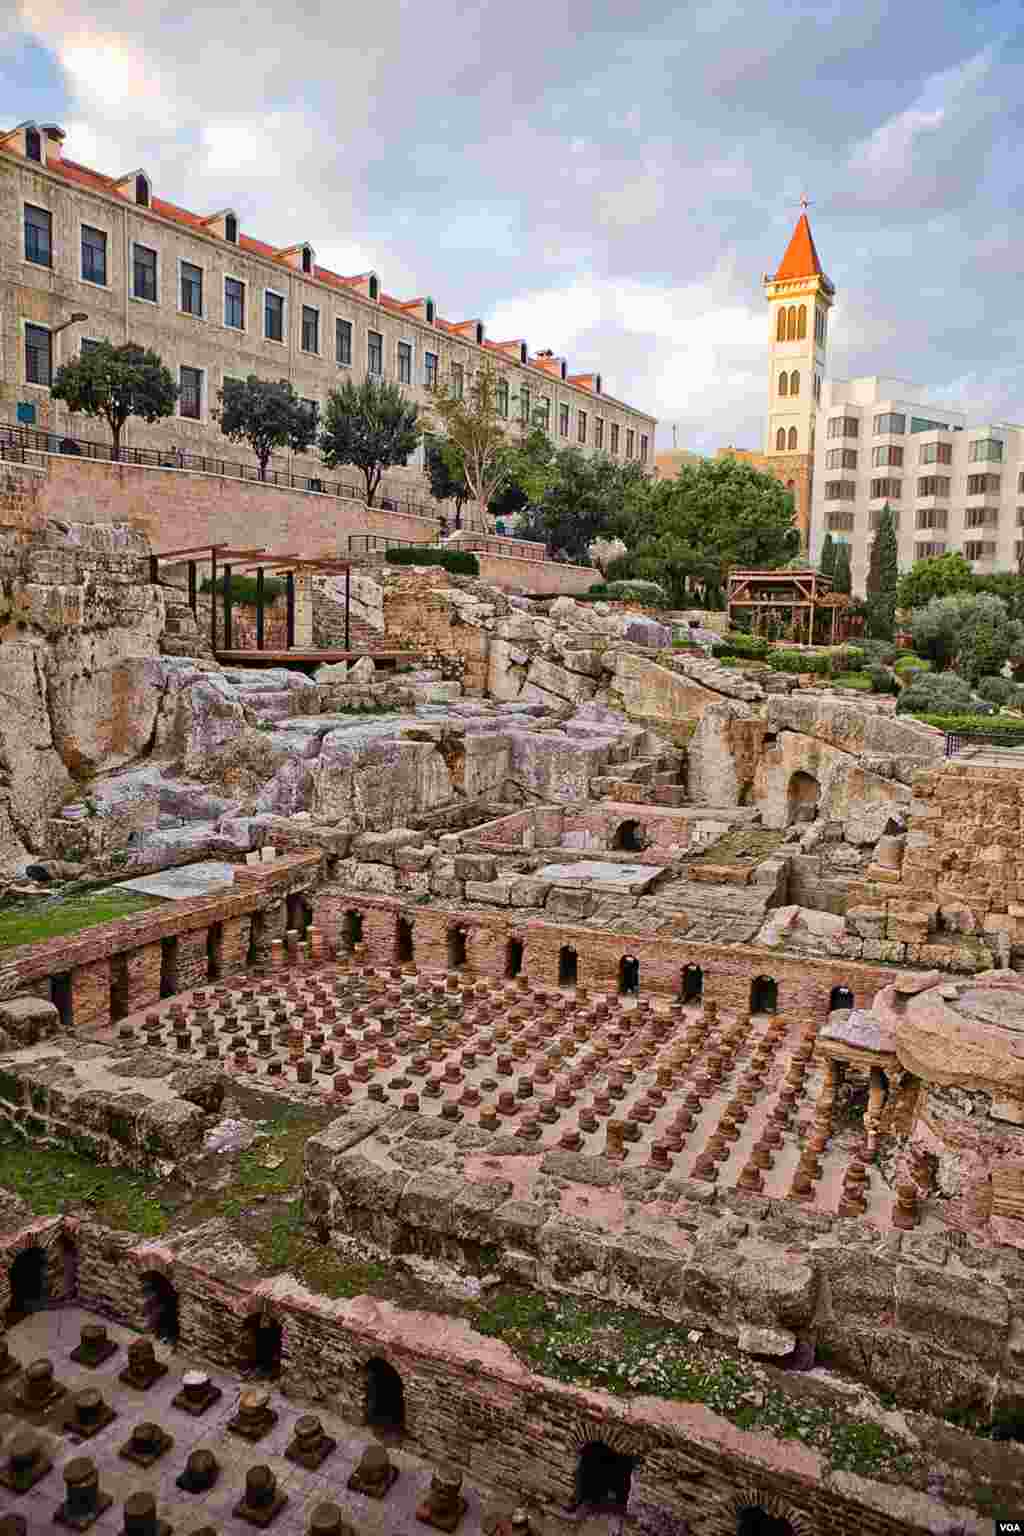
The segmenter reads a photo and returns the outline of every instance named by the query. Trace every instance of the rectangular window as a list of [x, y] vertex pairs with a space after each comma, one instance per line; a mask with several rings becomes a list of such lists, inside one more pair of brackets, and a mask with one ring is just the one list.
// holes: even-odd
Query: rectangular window
[[635, 433], [633, 429], [627, 429], [626, 434], [626, 450], [625, 455], [627, 459], [632, 459], [634, 455]]
[[916, 530], [946, 529], [948, 525], [948, 511], [944, 508], [917, 509], [915, 520], [915, 526]]
[[537, 408], [539, 415], [539, 424], [546, 431], [550, 432], [552, 424], [551, 417], [551, 401], [550, 397], [544, 397], [539, 403]]
[[619, 451], [620, 435], [620, 427], [618, 423], [612, 423], [610, 431], [610, 435], [611, 451], [612, 455], [618, 455]]
[[352, 360], [352, 322], [342, 319], [336, 319], [336, 361], [339, 365], [351, 366]]
[[460, 401], [464, 399], [464, 388], [465, 384], [464, 373], [464, 368], [462, 364], [453, 362], [451, 366], [451, 374], [452, 392], [455, 399]]
[[970, 529], [998, 525], [999, 509], [995, 507], [978, 507], [966, 509], [964, 516], [964, 526]]
[[233, 278], [226, 278], [224, 290], [224, 323], [227, 327], [243, 330], [245, 322], [245, 286], [243, 282]]
[[182, 312], [198, 317], [203, 315], [203, 274], [199, 267], [182, 260], [180, 269], [181, 273], [181, 296], [180, 303]]
[[105, 286], [107, 282], [107, 236], [105, 232], [83, 224], [81, 232], [81, 274], [83, 280]]
[[43, 327], [27, 324], [25, 328], [26, 368], [26, 381], [33, 384], [49, 386], [52, 380], [52, 341], [51, 332]]
[[133, 297], [151, 302], [157, 302], [157, 254], [155, 250], [135, 243], [133, 249]]
[[903, 434], [906, 430], [906, 415], [898, 413], [883, 413], [875, 416], [874, 421], [874, 435]]
[[410, 343], [400, 342], [397, 349], [398, 371], [398, 378], [400, 383], [411, 384], [412, 380], [412, 347]]
[[855, 525], [855, 514], [851, 511], [833, 511], [826, 514], [826, 527], [829, 532], [853, 532]]
[[934, 558], [945, 554], [947, 546], [944, 542], [923, 542], [915, 545], [915, 558]]
[[902, 480], [895, 478], [880, 478], [871, 480], [870, 495], [872, 499], [886, 498], [891, 499], [900, 499], [902, 492]]
[[917, 496], [922, 497], [949, 497], [951, 481], [949, 477], [941, 476], [928, 476], [919, 478], [917, 484]]
[[604, 429], [605, 423], [603, 418], [595, 418], [595, 446], [598, 450], [602, 450], [604, 445]]
[[855, 500], [856, 488], [855, 482], [847, 480], [838, 480], [825, 482], [825, 501], [848, 500]]
[[315, 354], [319, 353], [319, 311], [314, 307], [302, 305], [301, 334], [301, 348], [304, 352]]
[[648, 437], [645, 435], [641, 435], [640, 444], [640, 458], [642, 462], [646, 462], [648, 457]]
[[438, 355], [431, 352], [424, 352], [424, 380], [426, 388], [433, 388], [437, 386], [438, 370]]
[[858, 450], [844, 449], [827, 450], [825, 457], [827, 469], [856, 469], [858, 461]]
[[180, 366], [180, 377], [179, 414], [183, 417], [199, 420], [201, 416], [202, 371], [192, 367]]
[[521, 419], [523, 423], [531, 424], [531, 396], [529, 387], [526, 385], [521, 386], [520, 399]]
[[25, 257], [27, 261], [48, 267], [52, 265], [52, 218], [50, 212], [26, 203], [24, 211], [24, 227]]
[[998, 494], [1000, 490], [1001, 479], [1000, 475], [984, 474], [972, 474], [967, 477], [967, 494], [970, 496], [986, 494]]
[[563, 403], [559, 405], [559, 435], [567, 438], [569, 434], [569, 408], [568, 404]]
[[383, 339], [381, 334], [374, 331], [369, 331], [367, 339], [367, 368], [369, 373], [378, 376], [383, 373]]
[[859, 420], [855, 418], [841, 416], [829, 418], [826, 436], [830, 439], [846, 437], [857, 437], [859, 433]]
[[265, 289], [265, 338], [278, 342], [284, 342], [284, 296]]
[[585, 444], [587, 440], [587, 413], [579, 409], [577, 419], [577, 435], [578, 443]]
[[876, 467], [881, 466], [902, 466], [904, 457], [904, 451], [902, 446], [886, 445], [873, 448], [872, 453], [872, 465]]
[[984, 541], [966, 541], [963, 546], [963, 554], [968, 561], [980, 560], [993, 557], [996, 551], [996, 546], [994, 542]]
[[935, 442], [921, 445], [919, 452], [919, 461], [924, 464], [936, 463], [943, 464], [952, 464], [952, 443]]
[[970, 442], [968, 457], [970, 462], [1003, 462], [1003, 444], [1001, 440], [995, 439], [981, 439]]
[[82, 338], [80, 344], [80, 355], [84, 356], [101, 345], [99, 340], [91, 338]]
[[497, 380], [496, 389], [496, 410], [500, 417], [507, 419], [509, 414], [509, 384], [506, 378]]

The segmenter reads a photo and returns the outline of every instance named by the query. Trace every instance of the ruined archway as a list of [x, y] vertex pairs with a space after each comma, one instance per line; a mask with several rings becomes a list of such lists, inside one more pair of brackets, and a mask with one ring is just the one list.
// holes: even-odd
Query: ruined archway
[[396, 962], [401, 965], [413, 964], [414, 959], [414, 946], [413, 925], [411, 920], [404, 916], [399, 916], [397, 920], [395, 954]]
[[351, 953], [357, 946], [363, 942], [363, 918], [361, 912], [353, 909], [348, 911], [343, 915], [341, 937], [344, 948]]
[[774, 978], [762, 975], [754, 978], [751, 984], [750, 999], [750, 1014], [765, 1013], [776, 1013], [778, 1005], [778, 986]]
[[851, 988], [844, 985], [837, 985], [830, 990], [829, 1012], [839, 1009], [852, 1009], [855, 1005], [854, 993]]
[[689, 964], [683, 969], [681, 981], [681, 997], [684, 1004], [700, 1002], [703, 998], [704, 982], [704, 976], [702, 968], [695, 964]]
[[739, 1511], [736, 1526], [736, 1536], [796, 1536], [795, 1528], [788, 1520], [781, 1516], [768, 1513], [761, 1505], [747, 1507]]
[[180, 1338], [179, 1299], [177, 1290], [167, 1277], [156, 1271], [148, 1271], [140, 1277], [143, 1312], [146, 1330], [161, 1340], [176, 1345]]
[[576, 1470], [575, 1504], [597, 1506], [620, 1512], [625, 1511], [629, 1498], [632, 1474], [636, 1463], [633, 1457], [612, 1449], [604, 1441], [589, 1441], [581, 1447]]
[[634, 995], [639, 992], [640, 984], [640, 962], [636, 956], [626, 955], [620, 960], [619, 971], [619, 993], [623, 995]]
[[507, 979], [514, 979], [520, 975], [523, 967], [524, 947], [522, 940], [515, 938], [510, 938], [506, 948], [506, 957], [505, 974]]
[[787, 797], [788, 805], [787, 823], [794, 825], [811, 824], [817, 817], [820, 798], [820, 786], [816, 776], [799, 769], [790, 778]]
[[405, 1404], [403, 1383], [398, 1371], [385, 1360], [375, 1357], [367, 1363], [366, 1396], [366, 1423], [376, 1428], [399, 1433], [405, 1429]]
[[7, 1317], [9, 1324], [31, 1313], [44, 1309], [48, 1300], [48, 1272], [47, 1255], [41, 1247], [33, 1246], [20, 1251], [11, 1264], [9, 1271], [10, 1299]]
[[454, 970], [464, 967], [467, 962], [467, 937], [465, 928], [453, 928], [448, 931], [447, 938], [447, 962], [449, 970]]
[[572, 946], [563, 946], [559, 952], [559, 969], [558, 980], [560, 986], [576, 986], [578, 978], [578, 953]]
[[616, 851], [639, 852], [644, 849], [645, 843], [639, 822], [635, 819], [627, 819], [620, 823], [612, 839], [611, 848]]
[[283, 1337], [281, 1324], [262, 1312], [247, 1318], [243, 1324], [242, 1355], [244, 1366], [253, 1374], [268, 1378], [275, 1378], [280, 1374]]

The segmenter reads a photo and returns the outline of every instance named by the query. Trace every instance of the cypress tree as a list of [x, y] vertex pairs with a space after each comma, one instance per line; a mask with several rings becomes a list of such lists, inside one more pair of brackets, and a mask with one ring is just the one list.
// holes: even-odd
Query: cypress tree
[[830, 577], [834, 576], [836, 547], [830, 532], [827, 532], [822, 546], [819, 565], [820, 574]]
[[850, 560], [849, 546], [845, 542], [837, 544], [833, 577], [833, 590], [837, 593], [851, 594], [852, 588], [852, 574]]
[[895, 521], [889, 505], [887, 501], [881, 515], [875, 542], [879, 547], [879, 579], [878, 592], [888, 598], [895, 604], [895, 599], [899, 576], [898, 563], [898, 545]]

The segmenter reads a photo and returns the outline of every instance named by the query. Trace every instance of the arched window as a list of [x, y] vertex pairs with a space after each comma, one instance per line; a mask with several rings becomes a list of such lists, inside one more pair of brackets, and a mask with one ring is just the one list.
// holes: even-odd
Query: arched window
[[26, 131], [26, 158], [41, 163], [42, 157], [41, 137], [37, 129], [29, 127]]
[[376, 302], [378, 298], [379, 288], [378, 279], [375, 275], [371, 275], [368, 284], [370, 300]]
[[790, 306], [787, 311], [787, 340], [793, 340], [797, 339], [797, 315], [796, 306]]
[[136, 201], [138, 205], [148, 207], [150, 202], [150, 191], [149, 184], [145, 176], [141, 173], [136, 176]]
[[800, 382], [800, 375], [799, 370], [794, 369], [790, 375], [790, 382], [789, 391], [791, 396], [796, 396], [799, 394]]
[[435, 317], [435, 305], [432, 298], [426, 299], [426, 322], [433, 325]]
[[801, 304], [798, 311], [797, 339], [805, 339], [807, 332], [807, 310], [806, 305]]
[[820, 787], [818, 779], [813, 775], [799, 769], [792, 775], [789, 783], [787, 796], [789, 824], [810, 824], [817, 819], [820, 796]]
[[619, 994], [624, 995], [639, 994], [640, 978], [640, 968], [639, 959], [634, 956], [626, 955], [620, 960], [619, 973]]
[[777, 341], [786, 341], [786, 310], [784, 306], [779, 308], [777, 319]]
[[405, 1429], [405, 1407], [403, 1382], [397, 1370], [387, 1362], [379, 1358], [372, 1358], [367, 1365], [366, 1421], [369, 1425], [397, 1432]]
[[785, 450], [786, 442], [786, 433], [784, 428], [779, 428], [776, 434], [776, 450]]
[[797, 432], [796, 427], [790, 427], [788, 435], [788, 450], [796, 450], [798, 441]]
[[477, 345], [482, 345], [484, 338], [484, 326], [482, 322], [477, 322], [476, 327], [476, 341]]
[[237, 217], [233, 214], [228, 214], [225, 219], [225, 238], [228, 242], [237, 243], [238, 237]]
[[312, 251], [308, 246], [304, 246], [302, 250], [302, 271], [307, 274], [312, 274], [313, 268], [313, 255]]
[[789, 374], [784, 370], [779, 377], [778, 394], [783, 397], [787, 396], [789, 392]]

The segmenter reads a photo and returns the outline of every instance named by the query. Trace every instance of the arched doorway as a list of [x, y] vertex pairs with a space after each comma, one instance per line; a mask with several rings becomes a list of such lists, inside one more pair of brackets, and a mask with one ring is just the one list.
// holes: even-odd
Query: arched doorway
[[345, 913], [342, 920], [342, 941], [346, 949], [351, 952], [359, 944], [363, 943], [363, 921], [362, 914], [354, 909]]
[[366, 1422], [373, 1427], [394, 1432], [403, 1432], [405, 1427], [405, 1414], [404, 1391], [402, 1380], [396, 1369], [387, 1362], [379, 1358], [373, 1358], [367, 1364]]
[[280, 1373], [282, 1350], [282, 1329], [281, 1324], [261, 1313], [247, 1318], [243, 1326], [243, 1361], [250, 1371], [265, 1377], [274, 1378]]
[[449, 970], [455, 970], [465, 966], [467, 961], [467, 945], [466, 930], [462, 928], [453, 928], [448, 931], [447, 938], [447, 960]]
[[401, 965], [412, 964], [414, 959], [413, 923], [407, 917], [399, 916], [396, 929], [396, 962]]
[[681, 996], [684, 1003], [695, 1003], [702, 1001], [704, 980], [702, 968], [694, 964], [690, 964], [683, 968], [681, 987]]
[[611, 848], [617, 851], [639, 852], [644, 849], [645, 845], [639, 822], [634, 819], [628, 819], [619, 824], [612, 841]]
[[570, 946], [563, 946], [559, 952], [559, 973], [558, 977], [559, 985], [566, 986], [576, 986], [578, 977], [578, 958], [577, 951]]
[[635, 1464], [634, 1458], [613, 1450], [603, 1440], [586, 1443], [581, 1449], [576, 1474], [576, 1505], [588, 1504], [609, 1507], [617, 1511], [624, 1511], [628, 1502], [632, 1474]]
[[505, 970], [506, 978], [511, 979], [519, 976], [522, 971], [524, 950], [523, 941], [513, 938], [508, 941], [506, 952], [506, 966]]
[[750, 995], [750, 1010], [751, 1014], [762, 1013], [773, 1013], [777, 1012], [778, 996], [777, 982], [772, 978], [765, 976], [758, 976], [752, 981]]
[[789, 1521], [781, 1517], [769, 1514], [759, 1505], [748, 1507], [740, 1511], [737, 1520], [737, 1536], [796, 1536], [793, 1526]]
[[300, 893], [292, 893], [286, 897], [286, 918], [288, 930], [298, 932], [300, 938], [304, 936], [309, 923], [310, 909], [304, 896]]
[[838, 985], [832, 988], [830, 995], [829, 1012], [839, 1009], [851, 1009], [855, 1006], [854, 993], [850, 988], [844, 985]]
[[142, 1302], [146, 1328], [158, 1338], [174, 1345], [178, 1344], [180, 1333], [178, 1292], [172, 1283], [161, 1273], [153, 1271], [141, 1275]]
[[33, 1246], [21, 1251], [13, 1261], [9, 1269], [10, 1301], [8, 1311], [8, 1323], [12, 1322], [30, 1313], [44, 1309], [48, 1300], [48, 1270], [46, 1253], [41, 1247]]
[[820, 796], [820, 785], [814, 776], [800, 770], [791, 775], [788, 790], [788, 824], [810, 824], [817, 818]]
[[619, 973], [619, 992], [623, 995], [634, 995], [639, 992], [640, 982], [640, 966], [638, 957], [626, 955], [620, 960]]

